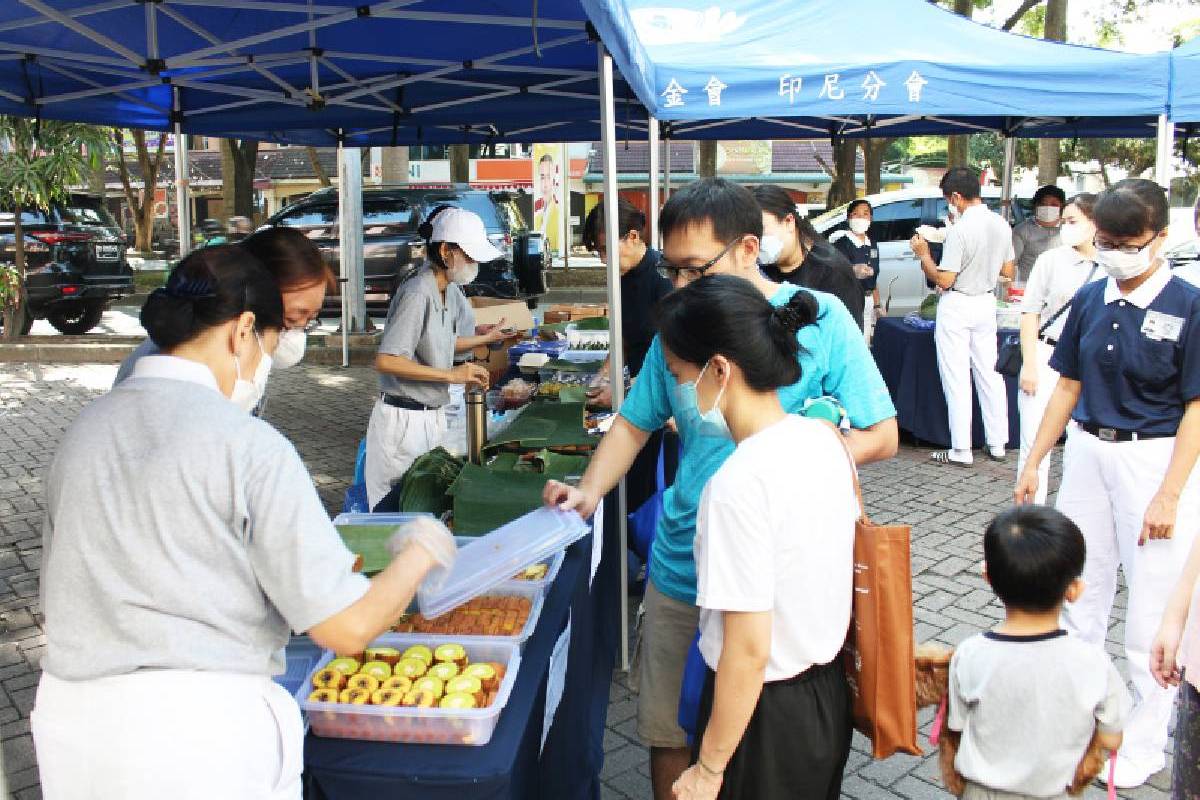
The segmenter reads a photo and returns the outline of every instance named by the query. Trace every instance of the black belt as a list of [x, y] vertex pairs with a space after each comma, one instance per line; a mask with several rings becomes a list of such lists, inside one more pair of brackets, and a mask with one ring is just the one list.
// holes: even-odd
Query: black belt
[[1040, 336], [1039, 339], [1043, 342], [1053, 347], [1056, 347], [1059, 341], [1053, 337], [1047, 336]]
[[1176, 433], [1144, 433], [1116, 428], [1106, 427], [1086, 423], [1076, 422], [1081, 429], [1106, 442], [1124, 442], [1175, 437]]
[[417, 411], [438, 410], [439, 407], [425, 405], [401, 396], [382, 393], [381, 398], [382, 402], [390, 406], [406, 410]]
[[953, 287], [949, 290], [956, 293], [964, 294], [964, 296], [973, 297], [978, 297], [986, 295], [993, 295], [995, 290], [990, 290], [974, 294], [967, 293], [963, 291]]

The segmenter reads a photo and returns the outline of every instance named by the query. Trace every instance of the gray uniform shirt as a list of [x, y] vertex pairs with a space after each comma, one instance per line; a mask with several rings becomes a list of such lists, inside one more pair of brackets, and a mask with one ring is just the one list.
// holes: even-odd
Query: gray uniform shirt
[[[456, 338], [474, 336], [475, 312], [457, 284], [451, 283], [447, 286], [444, 301], [432, 268], [428, 264], [401, 285], [391, 303], [378, 353], [405, 357], [425, 366], [448, 370], [454, 365]], [[449, 402], [448, 384], [439, 382], [412, 381], [380, 373], [380, 388], [383, 393], [397, 395], [430, 407], [442, 407]]]
[[167, 355], [142, 358], [127, 381], [86, 407], [66, 433], [47, 476], [42, 601], [46, 617], [47, 649], [42, 668], [62, 680], [84, 680], [148, 669], [188, 669], [270, 675], [284, 671], [280, 653], [291, 631], [301, 632], [347, 608], [366, 593], [368, 580], [351, 572], [354, 559], [337, 534], [296, 451], [284, 437], [266, 423], [243, 412], [218, 392], [211, 372], [202, 365]]
[[1070, 781], [1096, 727], [1109, 734], [1122, 731], [1133, 702], [1118, 672], [1102, 649], [1060, 631], [1035, 637], [1011, 637], [991, 632], [970, 637], [957, 647], [950, 666], [947, 726], [963, 734], [954, 765], [965, 778], [994, 790], [1041, 797], [1060, 796]]
[[133, 373], [134, 368], [139, 360], [147, 356], [160, 354], [160, 350], [151, 338], [147, 338], [122, 362], [118, 369], [113, 385], [115, 387], [129, 378]]
[[1040, 225], [1034, 220], [1027, 220], [1014, 227], [1012, 234], [1013, 247], [1017, 264], [1017, 273], [1016, 280], [1023, 283], [1028, 280], [1037, 258], [1044, 252], [1059, 247], [1061, 243], [1059, 227], [1047, 228]]
[[957, 273], [954, 290], [970, 295], [979, 295], [994, 290], [1003, 265], [1014, 258], [1011, 229], [1005, 219], [981, 203], [967, 208], [958, 221], [949, 227], [944, 244], [939, 270]]

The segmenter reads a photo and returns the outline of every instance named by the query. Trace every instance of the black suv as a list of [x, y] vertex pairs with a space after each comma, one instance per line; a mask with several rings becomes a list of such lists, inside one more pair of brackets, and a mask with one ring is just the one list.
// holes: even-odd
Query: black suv
[[[97, 199], [73, 194], [68, 203], [51, 207], [48, 211], [26, 211], [22, 213], [28, 311], [21, 334], [27, 334], [35, 319], [46, 319], [61, 333], [74, 335], [85, 334], [99, 323], [103, 313], [113, 301], [133, 294], [133, 275], [125, 256], [126, 243], [117, 223]], [[15, 219], [12, 210], [0, 210], [0, 262], [13, 263], [15, 256]]]
[[[442, 204], [465, 208], [481, 216], [491, 241], [505, 254], [501, 259], [481, 265], [478, 278], [463, 290], [469, 296], [484, 296], [525, 300], [534, 308], [538, 297], [546, 292], [542, 236], [529, 231], [514, 196], [508, 192], [475, 190], [460, 185], [441, 188], [366, 188], [362, 194], [365, 298], [370, 309], [386, 309], [397, 287], [419, 267], [424, 258], [424, 242], [417, 229], [432, 208]], [[300, 228], [317, 245], [336, 274], [340, 274], [337, 189], [327, 187], [269, 217], [267, 224]], [[340, 295], [332, 294], [326, 298], [326, 308], [339, 307]]]

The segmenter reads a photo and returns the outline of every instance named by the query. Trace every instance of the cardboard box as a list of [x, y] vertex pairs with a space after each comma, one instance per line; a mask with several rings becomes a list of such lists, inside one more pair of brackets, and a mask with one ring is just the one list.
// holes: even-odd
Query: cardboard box
[[586, 318], [597, 317], [606, 317], [609, 312], [606, 304], [556, 304], [545, 312], [543, 323], [548, 324], [573, 321]]
[[[475, 312], [477, 326], [493, 325], [504, 319], [506, 327], [528, 334], [534, 326], [532, 314], [525, 302], [485, 297], [472, 297], [470, 300]], [[474, 352], [476, 362], [486, 367], [489, 371], [493, 385], [499, 382], [509, 369], [508, 349], [520, 336], [504, 343], [498, 350], [487, 347], [477, 348]]]

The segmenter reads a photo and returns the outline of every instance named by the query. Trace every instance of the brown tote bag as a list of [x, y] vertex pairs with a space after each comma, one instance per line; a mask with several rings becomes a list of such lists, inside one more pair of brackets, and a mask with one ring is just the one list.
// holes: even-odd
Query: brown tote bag
[[872, 741], [874, 758], [883, 759], [898, 751], [921, 756], [922, 751], [917, 742], [917, 706], [916, 702], [910, 550], [911, 527], [906, 525], [876, 525], [867, 516], [857, 470], [847, 447], [860, 511], [855, 527], [854, 550], [853, 607], [851, 623], [843, 655], [852, 695], [854, 726]]

